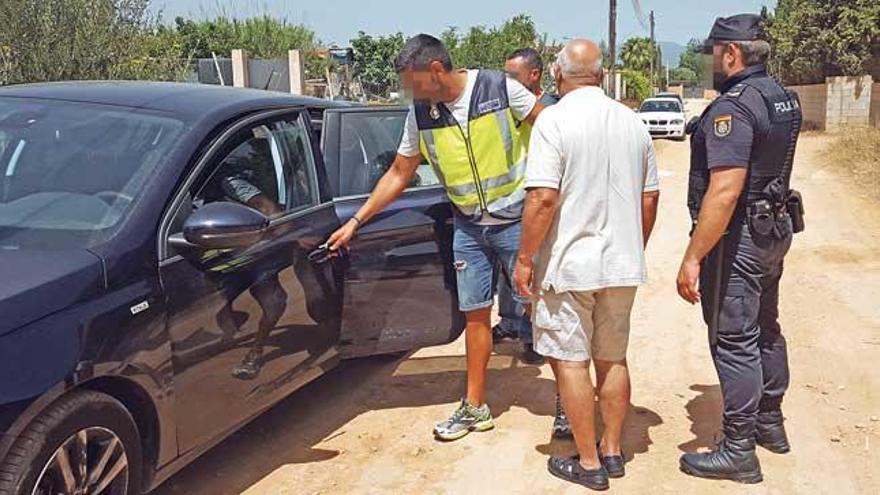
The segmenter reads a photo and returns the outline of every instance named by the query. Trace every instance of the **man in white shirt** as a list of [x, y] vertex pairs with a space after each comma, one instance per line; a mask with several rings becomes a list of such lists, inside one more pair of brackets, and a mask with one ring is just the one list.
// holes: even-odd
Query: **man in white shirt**
[[[402, 84], [414, 97], [398, 152], [388, 171], [377, 184], [364, 206], [328, 239], [332, 250], [344, 248], [354, 236], [359, 226], [377, 214], [400, 195], [411, 181], [417, 167], [426, 160], [433, 166], [455, 211], [453, 250], [460, 310], [466, 314], [467, 391], [460, 404], [448, 419], [435, 425], [433, 434], [442, 440], [457, 440], [472, 431], [486, 431], [495, 426], [485, 398], [486, 371], [492, 349], [491, 310], [494, 303], [494, 282], [497, 278], [496, 266], [500, 265], [504, 277], [511, 281], [519, 245], [522, 209], [525, 192], [523, 187], [527, 144], [523, 130], [532, 124], [543, 107], [534, 94], [502, 72], [487, 70], [454, 70], [450, 55], [439, 39], [421, 33], [408, 40], [395, 61]], [[513, 295], [520, 303], [525, 302], [517, 293]]]
[[[626, 358], [630, 313], [637, 286], [646, 280], [644, 248], [654, 224], [660, 194], [652, 140], [635, 112], [606, 96], [598, 86], [603, 78], [601, 51], [592, 41], [572, 40], [560, 53], [553, 73], [563, 100], [542, 112], [532, 132], [526, 178], [527, 196], [523, 220], [523, 237], [514, 278], [521, 293], [533, 297], [533, 320], [535, 349], [550, 360], [580, 456], [551, 458], [547, 466], [553, 475], [595, 489], [607, 489], [610, 478], [625, 475], [619, 437], [629, 404], [630, 390]], [[589, 361], [595, 362], [599, 403], [605, 429], [597, 448], [594, 426], [594, 391], [589, 372]]]

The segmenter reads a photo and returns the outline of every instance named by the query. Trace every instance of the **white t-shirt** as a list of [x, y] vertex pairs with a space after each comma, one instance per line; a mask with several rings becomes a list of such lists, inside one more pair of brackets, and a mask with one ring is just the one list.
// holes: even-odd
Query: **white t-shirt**
[[652, 140], [644, 124], [631, 109], [607, 97], [599, 87], [584, 87], [567, 94], [559, 103], [543, 110], [532, 131], [526, 175], [525, 188], [552, 188], [560, 191], [560, 206], [547, 237], [540, 249], [536, 261], [536, 279], [542, 290], [559, 292], [595, 290], [610, 287], [637, 286], [646, 280], [642, 227], [642, 193], [660, 189]]
[[[519, 121], [524, 120], [533, 110], [537, 100], [536, 96], [516, 80], [508, 77], [506, 81], [509, 105], [514, 118]], [[479, 70], [472, 69], [467, 71], [468, 79], [464, 91], [456, 101], [449, 103], [443, 103], [451, 113], [466, 135], [469, 130], [469, 121], [468, 117], [471, 98]], [[419, 132], [414, 109], [411, 104], [398, 151], [403, 156], [411, 157], [420, 153], [419, 142]], [[474, 223], [482, 225], [494, 225], [512, 222], [508, 220], [501, 220], [484, 214], [482, 218]]]

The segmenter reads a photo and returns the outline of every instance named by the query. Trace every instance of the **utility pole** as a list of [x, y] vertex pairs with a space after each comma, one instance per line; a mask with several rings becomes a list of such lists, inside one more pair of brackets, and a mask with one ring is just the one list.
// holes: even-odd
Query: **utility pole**
[[611, 77], [610, 88], [611, 97], [616, 99], [618, 95], [616, 89], [616, 73], [615, 69], [616, 65], [616, 29], [617, 7], [617, 0], [610, 0], [609, 17], [609, 43], [610, 71]]
[[652, 49], [651, 64], [650, 77], [652, 92], [655, 84], [655, 66], [656, 58], [657, 49], [656, 51], [655, 30], [655, 20], [654, 11], [652, 10], [649, 15], [650, 29], [651, 51]]

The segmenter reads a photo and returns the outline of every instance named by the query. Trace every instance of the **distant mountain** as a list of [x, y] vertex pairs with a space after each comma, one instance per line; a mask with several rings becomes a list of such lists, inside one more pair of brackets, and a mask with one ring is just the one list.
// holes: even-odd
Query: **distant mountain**
[[680, 56], [687, 48], [686, 46], [673, 42], [660, 41], [659, 44], [662, 54], [663, 63], [668, 64], [670, 68], [674, 68], [678, 67]]

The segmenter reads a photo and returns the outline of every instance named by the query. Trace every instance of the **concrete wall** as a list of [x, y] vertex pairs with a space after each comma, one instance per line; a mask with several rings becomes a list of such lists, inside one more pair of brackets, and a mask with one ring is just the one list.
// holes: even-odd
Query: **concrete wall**
[[849, 125], [869, 125], [873, 81], [871, 75], [859, 77], [831, 77], [826, 79], [827, 95], [826, 128], [831, 128]]
[[797, 93], [799, 98], [804, 118], [804, 129], [811, 130], [824, 130], [826, 127], [827, 103], [827, 84], [810, 85], [792, 86], [788, 88]]
[[876, 128], [880, 128], [880, 83], [874, 83], [872, 87], [871, 103], [870, 112], [870, 123]]

